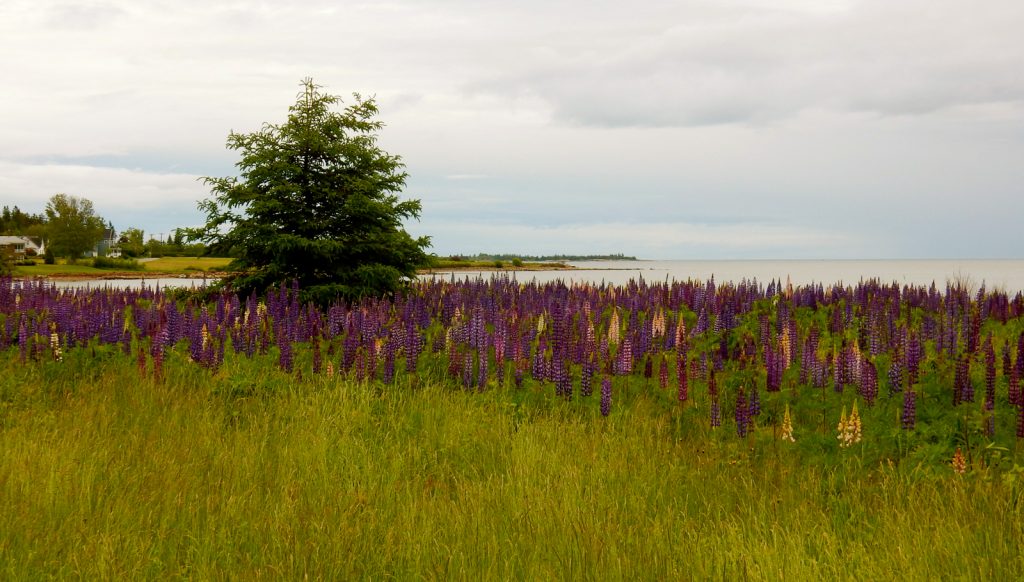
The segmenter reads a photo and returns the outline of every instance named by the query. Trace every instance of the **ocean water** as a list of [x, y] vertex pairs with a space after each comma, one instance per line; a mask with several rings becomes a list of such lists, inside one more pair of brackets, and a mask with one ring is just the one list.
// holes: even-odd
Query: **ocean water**
[[[692, 279], [706, 280], [712, 277], [718, 282], [760, 281], [767, 285], [770, 280], [791, 281], [795, 286], [814, 283], [854, 285], [859, 281], [875, 278], [887, 284], [895, 282], [901, 285], [930, 285], [934, 282], [941, 290], [947, 282], [960, 281], [974, 291], [984, 284], [988, 290], [999, 289], [1012, 294], [1024, 291], [1024, 260], [708, 260], [594, 261], [569, 263], [577, 269], [569, 271], [540, 271], [507, 273], [522, 283], [531, 280], [542, 282], [554, 281], [622, 284], [642, 278], [647, 281], [684, 280]], [[439, 272], [421, 277], [461, 278], [492, 277], [495, 271]]]
[[[705, 281], [713, 277], [718, 282], [758, 281], [766, 285], [773, 280], [801, 285], [814, 283], [854, 285], [861, 280], [876, 278], [885, 283], [929, 286], [933, 281], [941, 290], [948, 281], [960, 281], [974, 291], [984, 284], [988, 290], [999, 289], [1011, 293], [1024, 292], [1024, 260], [717, 260], [699, 261], [644, 260], [640, 261], [591, 261], [569, 263], [576, 269], [557, 271], [438, 271], [420, 278], [462, 279], [482, 277], [507, 276], [522, 282], [534, 280], [542, 283], [552, 281], [624, 284], [641, 278], [649, 282], [693, 279]], [[198, 278], [154, 278], [146, 279], [72, 281], [54, 281], [58, 287], [138, 288], [142, 285], [168, 287], [198, 287], [209, 281]]]

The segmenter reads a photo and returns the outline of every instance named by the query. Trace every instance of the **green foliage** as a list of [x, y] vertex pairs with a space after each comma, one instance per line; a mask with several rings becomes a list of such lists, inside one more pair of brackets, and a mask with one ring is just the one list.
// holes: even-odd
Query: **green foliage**
[[121, 355], [119, 345], [67, 349], [63, 360], [20, 363], [15, 349], [0, 354], [0, 437], [0, 476], [4, 502], [0, 530], [5, 580], [226, 578], [345, 579], [800, 580], [891, 579], [895, 568], [907, 580], [958, 579], [1015, 580], [1024, 575], [1021, 467], [977, 468], [965, 475], [861, 459], [859, 450], [836, 451], [833, 436], [800, 438], [833, 447], [821, 463], [763, 429], [758, 447], [709, 427], [696, 407], [662, 407], [659, 391], [617, 385], [612, 417], [601, 418], [592, 397], [559, 402], [540, 386], [470, 392], [432, 381], [417, 387], [283, 373], [267, 359], [228, 355], [223, 370], [213, 375], [189, 362], [186, 349], [169, 353], [162, 383], [140, 374], [133, 354], [150, 346], [136, 336], [131, 359]]
[[128, 228], [122, 232], [118, 241], [118, 245], [123, 256], [128, 257], [140, 257], [144, 255], [145, 251], [144, 230], [137, 228]]
[[44, 234], [46, 218], [43, 214], [27, 214], [22, 211], [16, 205], [12, 208], [4, 206], [0, 212], [0, 235], [25, 235], [38, 237]]
[[427, 237], [414, 239], [403, 229], [403, 219], [418, 218], [421, 207], [418, 200], [398, 200], [407, 176], [399, 157], [387, 154], [377, 146], [377, 133], [384, 124], [374, 119], [378, 111], [374, 100], [358, 96], [341, 113], [331, 110], [342, 99], [321, 93], [320, 88], [308, 78], [284, 125], [267, 124], [254, 134], [230, 133], [226, 147], [242, 153], [237, 165], [240, 177], [205, 178], [214, 195], [198, 205], [208, 215], [205, 227], [189, 230], [186, 237], [238, 255], [231, 266], [237, 272], [225, 282], [240, 293], [261, 292], [284, 281], [299, 280], [305, 299], [325, 304], [339, 297], [348, 299], [394, 293], [416, 274], [416, 268], [426, 262]]
[[4, 246], [0, 246], [0, 276], [7, 276], [13, 273], [14, 259], [13, 251], [10, 247]]
[[96, 257], [93, 261], [93, 267], [101, 269], [132, 270], [143, 270], [145, 267], [134, 259], [121, 259], [106, 257]]
[[56, 258], [52, 249], [49, 245], [45, 248], [44, 255], [44, 264], [49, 265], [54, 265], [56, 262]]
[[103, 237], [106, 226], [102, 218], [96, 215], [91, 201], [62, 193], [52, 196], [46, 205], [45, 212], [48, 222], [47, 230], [49, 238], [47, 249], [52, 249], [55, 254], [74, 260], [93, 248]]

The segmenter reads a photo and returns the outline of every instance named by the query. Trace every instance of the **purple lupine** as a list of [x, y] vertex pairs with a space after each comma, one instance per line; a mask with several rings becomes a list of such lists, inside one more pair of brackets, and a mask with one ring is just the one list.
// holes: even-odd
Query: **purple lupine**
[[480, 391], [483, 391], [487, 384], [489, 372], [488, 365], [489, 364], [488, 351], [486, 345], [486, 339], [484, 339], [485, 344], [483, 348], [478, 351], [478, 367], [477, 386]]
[[904, 375], [902, 362], [897, 358], [888, 369], [888, 391], [889, 395], [899, 392], [903, 390]]
[[1020, 439], [1024, 439], [1024, 406], [1018, 406], [1017, 409], [1016, 438]]
[[594, 369], [594, 355], [585, 356], [581, 368], [581, 380], [580, 391], [582, 396], [586, 397], [592, 395], [592, 381], [595, 370]]
[[688, 372], [687, 367], [686, 352], [682, 351], [677, 356], [676, 362], [677, 384], [678, 384], [677, 399], [681, 402], [685, 402], [688, 398]]
[[391, 338], [384, 340], [383, 349], [383, 355], [384, 357], [382, 375], [382, 381], [386, 384], [391, 384], [395, 376], [395, 369], [396, 353], [397, 349], [395, 340]]
[[609, 377], [605, 376], [602, 380], [601, 389], [600, 409], [602, 416], [608, 417], [611, 411], [612, 397], [612, 383]]
[[989, 333], [984, 347], [985, 363], [986, 369], [985, 384], [986, 388], [985, 403], [986, 409], [990, 410], [994, 409], [995, 395], [996, 367], [996, 360], [992, 337], [992, 333]]
[[661, 356], [659, 364], [659, 385], [660, 389], [665, 390], [668, 385], [668, 380], [669, 372], [667, 360], [664, 356]]
[[970, 363], [968, 354], [965, 353], [960, 355], [957, 359], [954, 378], [954, 406], [958, 405], [964, 402], [974, 402], [974, 392], [970, 377]]
[[632, 373], [633, 361], [632, 347], [629, 337], [623, 339], [618, 352], [615, 364], [615, 373], [618, 375], [628, 375]]
[[741, 385], [737, 390], [735, 405], [735, 418], [738, 437], [744, 438], [748, 435], [748, 430], [751, 417], [749, 407], [744, 388]]
[[277, 336], [277, 342], [279, 350], [279, 365], [281, 369], [289, 373], [293, 371], [293, 353], [291, 340], [286, 333], [279, 333]]
[[566, 400], [570, 400], [572, 396], [572, 386], [570, 377], [566, 368], [566, 364], [561, 359], [554, 359], [552, 362], [552, 373], [555, 386], [556, 395], [564, 397]]
[[916, 422], [916, 392], [911, 388], [904, 391], [903, 396], [903, 404], [901, 418], [902, 430], [914, 430]]
[[750, 416], [753, 417], [759, 416], [762, 410], [761, 402], [757, 385], [755, 383], [751, 389], [749, 404]]
[[716, 428], [721, 426], [721, 411], [717, 386], [713, 369], [708, 376], [708, 392], [711, 400], [710, 417], [710, 423], [712, 428]]
[[473, 355], [471, 350], [467, 350], [464, 354], [463, 358], [462, 375], [462, 379], [464, 388], [469, 389], [473, 388], [475, 379], [473, 372], [474, 363], [473, 362]]
[[861, 368], [861, 394], [869, 406], [873, 405], [878, 393], [877, 371], [874, 364], [866, 358], [861, 361], [860, 370]]

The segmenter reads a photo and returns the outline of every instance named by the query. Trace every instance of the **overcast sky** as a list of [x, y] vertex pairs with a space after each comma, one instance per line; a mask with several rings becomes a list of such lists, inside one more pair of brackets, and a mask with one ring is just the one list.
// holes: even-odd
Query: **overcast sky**
[[331, 93], [375, 95], [386, 127], [379, 137], [385, 150], [403, 157], [410, 175], [404, 196], [421, 199], [424, 215], [408, 229], [431, 236], [437, 254], [489, 252], [546, 253], [623, 253], [649, 258], [1022, 258], [1024, 250], [1024, 1], [878, 0], [537, 1], [439, 0], [258, 2], [242, 0], [98, 1], [2, 0], [0, 9], [0, 203], [39, 213], [57, 191], [88, 198], [119, 230], [135, 226], [154, 234], [203, 223], [195, 203], [209, 194], [197, 177], [234, 175], [237, 153], [224, 148], [227, 134], [282, 122], [307, 76]]

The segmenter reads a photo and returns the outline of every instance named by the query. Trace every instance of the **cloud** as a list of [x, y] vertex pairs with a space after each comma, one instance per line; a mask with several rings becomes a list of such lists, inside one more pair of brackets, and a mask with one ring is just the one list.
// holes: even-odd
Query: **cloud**
[[0, 161], [0, 192], [4, 192], [4, 205], [17, 205], [24, 211], [32, 213], [42, 212], [47, 200], [56, 193], [64, 193], [92, 200], [97, 214], [114, 223], [119, 230], [131, 226], [143, 228], [151, 232], [201, 224], [203, 220], [196, 208], [197, 201], [208, 196], [209, 190], [193, 175], [135, 171], [118, 168], [108, 168], [72, 165], [31, 165]]
[[[531, 55], [527, 52], [518, 67], [496, 73], [470, 86], [472, 91], [506, 95], [529, 94], [546, 102], [552, 119], [563, 123], [609, 127], [637, 126], [660, 127], [748, 123], [763, 124], [816, 108], [887, 115], [925, 114], [957, 106], [1024, 101], [1024, 44], [1017, 24], [1024, 19], [1024, 5], [1014, 2], [988, 2], [982, 5], [951, 1], [919, 2], [858, 2], [830, 11], [807, 10], [807, 5], [791, 5], [789, 10], [734, 5], [726, 10], [687, 5], [665, 13], [656, 30], [638, 29], [609, 41], [577, 45], [572, 34], [563, 39], [549, 38], [549, 50]], [[583, 18], [580, 35], [598, 36], [607, 22]]]

